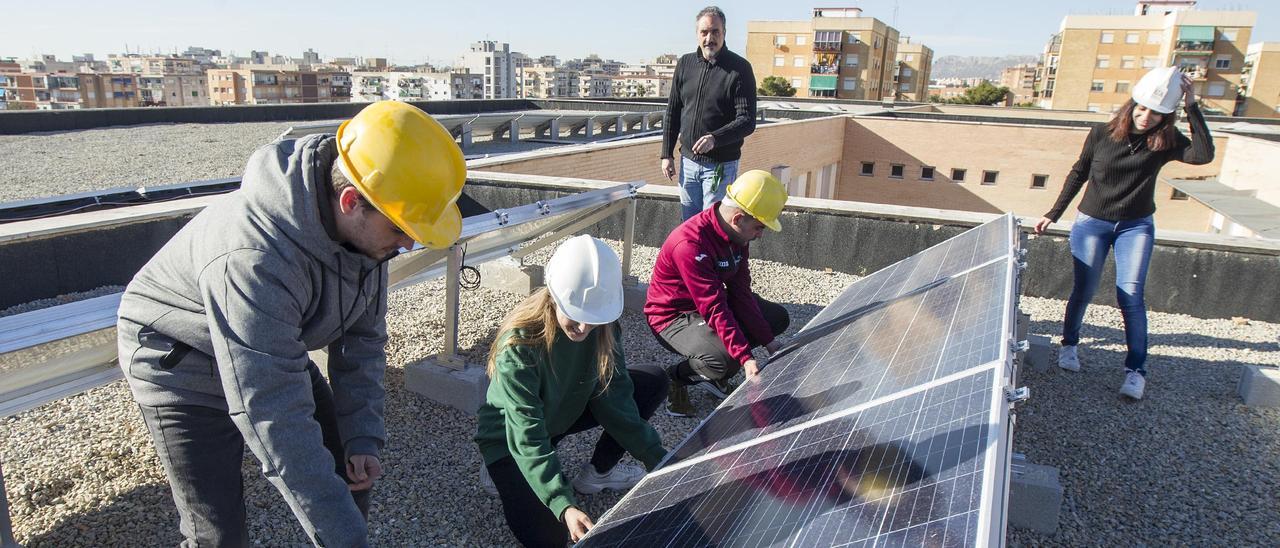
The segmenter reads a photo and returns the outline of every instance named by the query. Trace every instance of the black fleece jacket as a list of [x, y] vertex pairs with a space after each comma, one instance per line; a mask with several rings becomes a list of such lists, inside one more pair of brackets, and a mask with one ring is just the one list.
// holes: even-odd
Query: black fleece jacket
[[1105, 124], [1094, 127], [1087, 137], [1080, 155], [1073, 167], [1054, 206], [1045, 216], [1056, 222], [1087, 180], [1088, 184], [1078, 209], [1091, 217], [1116, 222], [1143, 218], [1155, 212], [1154, 194], [1158, 173], [1163, 165], [1174, 160], [1199, 166], [1211, 162], [1215, 154], [1214, 144], [1205, 120], [1198, 106], [1193, 106], [1188, 111], [1188, 120], [1192, 135], [1191, 139], [1177, 131], [1174, 147], [1161, 151], [1152, 151], [1146, 145], [1146, 135], [1133, 135], [1126, 141], [1116, 142], [1109, 137]]
[[[743, 140], [754, 131], [756, 110], [756, 81], [750, 65], [743, 57], [723, 48], [712, 61], [705, 60], [699, 50], [681, 57], [674, 73], [666, 112], [664, 118], [664, 137], [661, 159], [672, 158], [677, 135], [680, 139], [682, 155], [698, 161], [727, 162], [740, 159]], [[702, 155], [692, 153], [693, 144], [707, 133], [715, 138], [715, 148]]]

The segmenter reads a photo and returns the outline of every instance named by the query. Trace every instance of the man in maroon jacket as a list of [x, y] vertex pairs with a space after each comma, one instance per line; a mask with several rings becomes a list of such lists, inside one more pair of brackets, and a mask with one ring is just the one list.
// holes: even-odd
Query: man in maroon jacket
[[748, 263], [750, 242], [760, 237], [766, 228], [780, 232], [778, 217], [788, 197], [781, 182], [767, 172], [754, 170], [743, 174], [726, 190], [726, 198], [684, 222], [668, 236], [657, 258], [644, 309], [650, 326], [663, 346], [686, 358], [668, 369], [672, 382], [668, 412], [676, 416], [692, 416], [693, 410], [688, 400], [686, 386], [699, 383], [714, 395], [723, 398], [729, 387], [725, 381], [742, 369], [749, 379], [759, 373], [759, 367], [750, 350], [762, 345], [770, 355], [780, 347], [775, 337], [785, 331], [791, 321], [787, 312], [781, 305], [764, 300], [752, 292]]

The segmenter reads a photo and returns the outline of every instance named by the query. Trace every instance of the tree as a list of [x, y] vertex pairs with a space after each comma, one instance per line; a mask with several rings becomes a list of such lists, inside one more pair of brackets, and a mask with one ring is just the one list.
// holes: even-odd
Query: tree
[[976, 86], [967, 88], [962, 96], [953, 101], [958, 104], [985, 105], [992, 105], [1004, 102], [1009, 93], [1009, 89], [1003, 86], [998, 87], [985, 80]]
[[784, 78], [777, 76], [767, 76], [761, 83], [758, 89], [758, 95], [763, 96], [769, 96], [790, 97], [795, 95], [796, 91]]

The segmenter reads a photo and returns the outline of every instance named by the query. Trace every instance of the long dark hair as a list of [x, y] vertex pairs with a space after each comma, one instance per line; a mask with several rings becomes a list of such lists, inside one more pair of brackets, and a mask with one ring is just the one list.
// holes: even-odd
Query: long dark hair
[[[1175, 124], [1177, 120], [1177, 110], [1166, 114], [1161, 113], [1162, 119], [1157, 125], [1146, 132], [1146, 146], [1153, 151], [1162, 151], [1173, 147], [1176, 141], [1176, 133]], [[1134, 131], [1133, 112], [1137, 105], [1135, 101], [1130, 98], [1107, 124], [1107, 131], [1112, 140], [1119, 142], [1124, 142], [1130, 138], [1130, 134]]]

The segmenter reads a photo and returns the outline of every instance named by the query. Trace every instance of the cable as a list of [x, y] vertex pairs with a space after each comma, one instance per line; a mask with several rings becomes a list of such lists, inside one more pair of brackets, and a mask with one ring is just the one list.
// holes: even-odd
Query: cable
[[465, 264], [467, 245], [464, 244], [462, 250], [462, 265], [459, 270], [459, 288], [469, 291], [473, 291], [479, 288], [481, 284], [481, 276], [480, 272], [477, 268]]

